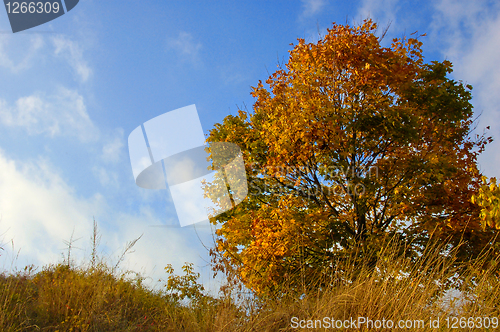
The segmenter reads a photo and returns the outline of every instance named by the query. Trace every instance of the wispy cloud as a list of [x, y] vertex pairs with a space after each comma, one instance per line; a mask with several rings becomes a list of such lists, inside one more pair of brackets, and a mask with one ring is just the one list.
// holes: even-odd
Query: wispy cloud
[[54, 54], [61, 57], [65, 59], [72, 68], [80, 81], [85, 82], [89, 79], [92, 74], [92, 71], [83, 56], [83, 50], [81, 46], [76, 42], [69, 39], [63, 36], [58, 36], [51, 39], [54, 46]]
[[439, 49], [449, 57], [455, 58], [464, 55], [462, 53], [473, 49], [470, 47], [465, 47], [472, 39], [473, 35], [484, 29], [486, 24], [492, 20], [491, 16], [492, 12], [486, 7], [486, 3], [480, 0], [476, 1], [459, 1], [442, 0], [435, 3], [435, 11], [432, 19], [431, 27], [433, 30], [433, 35], [440, 40], [435, 42], [440, 46]]
[[323, 9], [326, 4], [326, 0], [301, 0], [302, 4], [302, 9], [303, 9], [300, 17], [303, 18], [307, 18], [313, 16], [318, 13]]
[[99, 130], [95, 127], [88, 114], [84, 99], [78, 92], [61, 87], [55, 94], [48, 96], [42, 93], [36, 93], [26, 97], [19, 98], [13, 105], [9, 105], [5, 100], [0, 99], [0, 123], [6, 126], [15, 127], [21, 127], [25, 129], [29, 135], [33, 135], [44, 134], [50, 137], [61, 136], [75, 136], [82, 141], [92, 141], [97, 139]]
[[[48, 54], [43, 50], [47, 50], [44, 46], [46, 43], [46, 39], [39, 35], [22, 35], [13, 37], [9, 35], [2, 34], [0, 37], [0, 67], [8, 68], [13, 73], [18, 73], [33, 67], [36, 62], [36, 58], [45, 58]], [[78, 80], [82, 82], [88, 81], [92, 74], [92, 70], [84, 58], [83, 52], [83, 48], [79, 43], [64, 36], [55, 36], [47, 39], [53, 48], [53, 52], [51, 51], [50, 55], [64, 60], [73, 70]], [[24, 50], [21, 52], [14, 50]]]
[[197, 64], [201, 61], [199, 53], [202, 48], [202, 44], [194, 39], [193, 35], [187, 32], [181, 31], [176, 38], [167, 37], [167, 48], [175, 52], [179, 57], [183, 61], [188, 61], [192, 63]]
[[441, 0], [435, 4], [436, 12], [433, 18], [433, 27], [432, 40], [436, 48], [440, 50], [443, 56], [451, 60], [454, 65], [453, 77], [474, 85], [473, 96], [473, 102], [476, 114], [482, 113], [477, 127], [479, 134], [487, 126], [491, 126], [491, 133], [495, 140], [480, 157], [479, 161], [483, 169], [488, 176], [500, 176], [498, 165], [500, 161], [500, 125], [500, 93], [500, 68], [498, 64], [500, 49], [500, 4], [483, 1], [459, 1]]
[[[120, 187], [119, 177], [115, 167], [122, 159], [124, 152], [124, 130], [121, 128], [117, 128], [108, 135], [104, 134], [102, 136], [103, 144], [100, 159], [108, 167], [104, 167], [100, 165], [95, 165], [92, 169], [93, 174], [99, 181], [103, 187], [108, 187], [110, 186], [116, 189]], [[114, 167], [110, 168], [111, 163]]]
[[[31, 67], [33, 63], [33, 58], [37, 55], [44, 44], [43, 38], [38, 35], [33, 35], [28, 38], [24, 36], [20, 37], [16, 35], [19, 38], [14, 39], [11, 35], [1, 34], [0, 37], [0, 66], [9, 69], [11, 72], [16, 73], [27, 69]], [[22, 54], [12, 54], [12, 50], [18, 48], [23, 49]], [[12, 44], [18, 44], [22, 44], [18, 47]]]
[[371, 18], [380, 24], [382, 28], [386, 27], [389, 23], [396, 30], [395, 26], [397, 25], [397, 10], [398, 0], [363, 0], [360, 7], [358, 11], [358, 16], [362, 19]]

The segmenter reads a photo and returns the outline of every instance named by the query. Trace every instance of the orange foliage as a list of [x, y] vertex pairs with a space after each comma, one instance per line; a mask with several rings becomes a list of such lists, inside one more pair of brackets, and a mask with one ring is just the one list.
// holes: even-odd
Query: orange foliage
[[447, 78], [452, 66], [449, 61], [424, 63], [421, 48], [422, 43], [416, 38], [394, 39], [390, 47], [382, 47], [376, 33], [376, 24], [367, 19], [361, 26], [334, 25], [322, 39], [315, 43], [307, 43], [301, 38], [291, 51], [289, 60], [266, 80], [267, 88], [260, 80], [251, 95], [256, 98], [252, 113], [240, 110], [238, 116], [228, 116], [211, 131], [208, 142], [224, 141], [237, 143], [243, 150], [250, 187], [249, 196], [233, 210], [217, 217], [212, 221], [221, 224], [218, 234], [219, 269], [231, 266], [246, 285], [261, 294], [268, 294], [285, 282], [298, 286], [314, 282], [314, 276], [334, 267], [332, 261], [350, 250], [375, 246], [387, 235], [397, 235], [418, 244], [425, 242], [434, 230], [442, 237], [450, 235], [467, 238], [475, 244], [486, 241], [478, 219], [479, 207], [470, 201], [471, 196], [479, 187], [481, 175], [476, 166], [476, 157], [491, 139], [483, 137], [469, 138], [472, 122], [471, 87]]

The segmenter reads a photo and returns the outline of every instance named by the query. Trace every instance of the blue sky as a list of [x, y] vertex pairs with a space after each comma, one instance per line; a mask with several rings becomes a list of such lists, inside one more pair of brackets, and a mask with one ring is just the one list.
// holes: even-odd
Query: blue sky
[[39, 266], [60, 261], [65, 248], [64, 241], [72, 236], [79, 239], [73, 253], [77, 259], [89, 255], [89, 241], [94, 216], [102, 233], [101, 247], [108, 260], [115, 262], [126, 242], [145, 234], [121, 266], [146, 274], [155, 280], [164, 276], [163, 267], [170, 263], [178, 270], [184, 261], [193, 262], [203, 277], [203, 282], [212, 287], [209, 275], [207, 251], [202, 244], [211, 245], [209, 229], [201, 229], [151, 226], [177, 223], [175, 210], [167, 192], [142, 189], [135, 185], [128, 155], [127, 138], [131, 131], [149, 119], [178, 108], [195, 104], [205, 133], [229, 114], [236, 114], [238, 106], [254, 104], [249, 89], [274, 71], [278, 62], [287, 59], [291, 45], [299, 37], [313, 42], [333, 23], [358, 23], [369, 16], [383, 28], [391, 24], [385, 42], [414, 32], [425, 33], [423, 50], [427, 61], [450, 59], [454, 65], [453, 77], [474, 85], [473, 102], [477, 114], [482, 113], [477, 131], [491, 125], [490, 134], [497, 138], [480, 159], [480, 166], [486, 175], [498, 177], [500, 96], [500, 3], [492, 1], [437, 0], [431, 1], [362, 0], [357, 1], [309, 0], [297, 1], [110, 1], [82, 0], [72, 11], [55, 20], [27, 31], [12, 34], [5, 11], [0, 10], [0, 237], [4, 249], [1, 258], [3, 268], [9, 270], [29, 264]]

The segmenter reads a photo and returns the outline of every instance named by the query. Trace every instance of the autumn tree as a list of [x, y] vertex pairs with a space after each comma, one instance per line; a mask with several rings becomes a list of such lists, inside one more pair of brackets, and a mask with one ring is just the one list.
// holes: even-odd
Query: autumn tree
[[477, 248], [477, 243], [486, 243], [489, 235], [481, 231], [478, 206], [471, 201], [471, 195], [479, 189], [481, 176], [476, 165], [477, 156], [491, 139], [484, 136], [470, 137], [473, 124], [473, 109], [470, 103], [472, 87], [450, 79], [447, 75], [453, 71], [450, 61], [424, 63], [419, 38], [395, 38], [389, 47], [382, 47], [380, 38], [376, 37], [377, 25], [367, 19], [361, 26], [335, 25], [316, 43], [307, 43], [302, 39], [294, 46], [287, 63], [271, 75], [264, 83], [260, 81], [251, 93], [256, 100], [252, 111], [240, 110], [237, 116], [228, 116], [209, 133], [208, 142], [234, 142], [243, 150], [249, 184], [249, 196], [233, 209], [211, 220], [219, 224], [216, 253], [220, 254], [217, 267], [221, 269], [232, 268], [248, 287], [261, 294], [268, 294], [288, 281], [292, 288], [312, 283], [319, 274], [333, 268], [335, 259], [356, 251], [362, 254], [378, 246], [388, 237], [396, 236], [412, 244], [414, 252], [429, 239], [431, 233], [439, 237], [450, 237], [453, 244], [465, 238], [464, 254], [469, 255]]

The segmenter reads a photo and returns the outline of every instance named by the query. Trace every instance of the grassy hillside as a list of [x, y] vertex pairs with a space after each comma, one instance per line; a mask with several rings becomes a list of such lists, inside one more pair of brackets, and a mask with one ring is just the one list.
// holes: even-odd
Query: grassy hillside
[[[236, 301], [234, 289], [216, 299], [206, 295], [190, 265], [186, 265], [184, 275], [178, 276], [167, 266], [168, 279], [160, 290], [152, 290], [143, 285], [140, 277], [128, 278], [103, 263], [84, 264], [70, 267], [67, 262], [45, 267], [37, 272], [31, 267], [16, 273], [5, 273], [0, 276], [0, 331], [257, 331], [331, 330], [341, 321], [358, 322], [357, 330], [388, 330], [387, 324], [402, 321], [413, 330], [420, 324], [419, 331], [445, 331], [468, 330], [467, 325], [489, 324], [489, 331], [497, 330], [500, 313], [500, 279], [497, 270], [497, 258], [485, 253], [480, 259], [457, 267], [453, 265], [453, 252], [445, 256], [437, 255], [435, 248], [429, 248], [417, 262], [395, 256], [390, 247], [385, 249], [384, 258], [374, 267], [344, 263], [332, 269], [330, 287], [326, 289], [305, 290], [301, 296], [285, 295], [269, 299], [244, 298]], [[431, 326], [438, 318], [440, 330]], [[360, 324], [359, 317], [365, 317], [366, 323]], [[378, 324], [385, 324], [386, 328], [376, 328]]]

